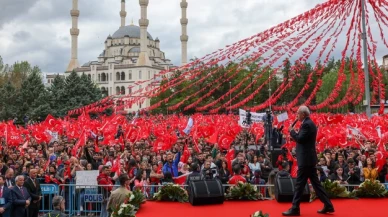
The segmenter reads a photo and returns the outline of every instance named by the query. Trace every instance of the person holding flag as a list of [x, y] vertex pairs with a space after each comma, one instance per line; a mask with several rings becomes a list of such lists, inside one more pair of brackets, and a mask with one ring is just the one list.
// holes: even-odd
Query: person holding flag
[[173, 178], [174, 177], [178, 177], [178, 165], [180, 161], [181, 155], [181, 151], [179, 145], [177, 149], [178, 153], [175, 155], [175, 159], [174, 160], [174, 156], [172, 152], [169, 152], [167, 155], [167, 161], [164, 165], [162, 170], [164, 175], [166, 172], [170, 172]]

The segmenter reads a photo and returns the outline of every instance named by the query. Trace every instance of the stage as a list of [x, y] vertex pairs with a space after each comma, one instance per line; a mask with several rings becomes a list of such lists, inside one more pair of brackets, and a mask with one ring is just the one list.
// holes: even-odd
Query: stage
[[[168, 202], [154, 202], [149, 201], [144, 204], [136, 215], [138, 217], [221, 217], [248, 217], [256, 211], [261, 210], [271, 215], [269, 217], [279, 217], [283, 215], [281, 213], [291, 207], [291, 203], [279, 203], [274, 200], [256, 201], [252, 202], [248, 201], [227, 201], [221, 205], [198, 206], [194, 207], [188, 203]], [[342, 217], [346, 216], [357, 217], [388, 216], [388, 212], [386, 207], [388, 203], [388, 199], [336, 199], [332, 201], [335, 207], [336, 212], [332, 214], [323, 215], [316, 212], [324, 206], [318, 199], [311, 203], [301, 203], [301, 216], [311, 217], [334, 216]]]

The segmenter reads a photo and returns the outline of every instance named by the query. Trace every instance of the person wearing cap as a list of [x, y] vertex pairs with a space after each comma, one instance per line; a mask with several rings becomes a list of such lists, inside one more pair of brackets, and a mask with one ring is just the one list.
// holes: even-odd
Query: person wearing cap
[[128, 190], [130, 182], [130, 180], [127, 174], [123, 174], [119, 176], [120, 187], [113, 191], [112, 191], [107, 203], [107, 209], [110, 213], [120, 205], [124, 202], [128, 195], [132, 191]]
[[65, 199], [61, 196], [54, 196], [52, 200], [53, 211], [44, 215], [44, 217], [68, 217], [68, 215], [66, 215], [63, 213], [65, 209]]
[[350, 184], [357, 185], [361, 183], [360, 176], [360, 170], [356, 165], [355, 167], [355, 162], [351, 157], [349, 160], [348, 158], [347, 165], [348, 165], [346, 169], [345, 167], [345, 174], [349, 175], [348, 176], [348, 183]]

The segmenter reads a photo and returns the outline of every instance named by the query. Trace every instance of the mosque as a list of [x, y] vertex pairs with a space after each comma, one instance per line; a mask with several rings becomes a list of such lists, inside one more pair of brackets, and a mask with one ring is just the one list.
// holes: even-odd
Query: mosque
[[[69, 75], [73, 70], [80, 75], [84, 73], [101, 88], [102, 92], [106, 95], [113, 96], [127, 95], [136, 91], [141, 95], [141, 90], [148, 85], [159, 85], [161, 79], [156, 76], [161, 71], [170, 69], [174, 67], [163, 51], [160, 50], [160, 40], [157, 38], [154, 39], [147, 29], [149, 22], [147, 18], [147, 8], [150, 0], [139, 0], [139, 4], [141, 9], [141, 16], [139, 20], [139, 26], [132, 24], [126, 26], [126, 19], [125, 0], [121, 0], [121, 9], [120, 13], [121, 21], [121, 26], [113, 35], [109, 35], [105, 41], [105, 48], [95, 61], [90, 61], [80, 66], [78, 60], [78, 38], [80, 31], [78, 28], [78, 20], [80, 13], [78, 6], [78, 0], [72, 0], [72, 9], [70, 12], [72, 19], [72, 28], [70, 29], [71, 41], [71, 59], [65, 72], [65, 76]], [[180, 38], [181, 42], [182, 56], [181, 65], [187, 64], [187, 44], [188, 40], [187, 29], [188, 20], [186, 16], [186, 12], [188, 5], [187, 0], [182, 0], [180, 4], [182, 12], [182, 16], [180, 20], [182, 31]], [[128, 111], [136, 111], [150, 106], [150, 99], [146, 99], [131, 107]], [[148, 81], [140, 85], [134, 84], [140, 81]]]

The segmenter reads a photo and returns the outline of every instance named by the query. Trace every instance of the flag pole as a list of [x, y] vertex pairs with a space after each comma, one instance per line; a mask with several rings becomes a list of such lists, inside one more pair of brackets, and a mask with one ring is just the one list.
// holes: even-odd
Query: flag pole
[[362, 20], [362, 26], [363, 34], [362, 32], [363, 45], [364, 59], [364, 63], [365, 89], [365, 100], [364, 104], [366, 107], [366, 114], [368, 118], [371, 118], [370, 96], [370, 90], [369, 77], [368, 58], [367, 42], [366, 23], [366, 14], [365, 10], [366, 4], [365, 0], [361, 0]]

